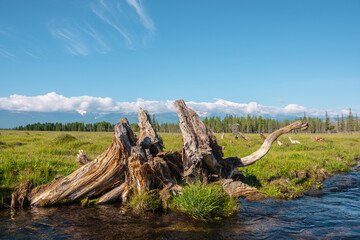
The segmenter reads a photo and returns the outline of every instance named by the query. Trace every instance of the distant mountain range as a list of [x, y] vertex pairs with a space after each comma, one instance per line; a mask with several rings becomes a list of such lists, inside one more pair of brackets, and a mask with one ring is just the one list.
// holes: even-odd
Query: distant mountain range
[[[72, 122], [76, 122], [93, 123], [97, 122], [106, 121], [112, 123], [117, 123], [122, 117], [126, 117], [130, 123], [138, 123], [138, 113], [115, 113], [103, 114], [87, 113], [82, 115], [77, 112], [16, 112], [12, 111], [0, 110], [0, 128], [13, 128], [18, 126], [22, 126], [39, 122], [41, 123], [48, 122], [59, 122], [63, 123]], [[170, 112], [168, 113], [159, 113], [155, 115], [156, 119], [161, 123], [178, 123], [178, 115], [174, 112]], [[293, 120], [297, 118], [296, 116], [289, 116], [279, 115], [275, 117], [277, 118], [271, 117], [278, 120], [282, 120], [286, 119]], [[217, 116], [224, 117], [226, 114], [216, 115]], [[271, 116], [264, 115], [264, 118]]]
[[[13, 128], [17, 126], [23, 126], [29, 124], [40, 122], [40, 123], [49, 122], [62, 122], [60, 123], [75, 122], [93, 123], [97, 122], [106, 121], [112, 123], [117, 123], [121, 118], [126, 117], [130, 123], [138, 123], [138, 113], [112, 113], [104, 115], [100, 114], [87, 113], [82, 115], [76, 112], [16, 112], [0, 110], [0, 128]], [[156, 119], [161, 123], [167, 122], [176, 123], [178, 122], [178, 118], [176, 113], [162, 113], [160, 114], [156, 114]]]

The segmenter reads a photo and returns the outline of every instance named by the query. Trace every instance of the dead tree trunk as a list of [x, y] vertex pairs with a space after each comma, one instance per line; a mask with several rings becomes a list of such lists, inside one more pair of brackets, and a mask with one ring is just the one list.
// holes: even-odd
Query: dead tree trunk
[[57, 181], [52, 182], [49, 186], [45, 187], [31, 197], [31, 206], [39, 206], [50, 205], [65, 201], [74, 201], [85, 196], [90, 197], [99, 195], [110, 188], [121, 184], [124, 182], [128, 167], [127, 162], [131, 155], [131, 149], [136, 143], [136, 137], [131, 130], [127, 120], [124, 117], [115, 127], [115, 134], [111, 145], [100, 155], [95, 159], [77, 170], [68, 176]]
[[[157, 154], [161, 153], [163, 149], [162, 141], [157, 135], [150, 122], [150, 118], [147, 112], [140, 109], [139, 116], [140, 135], [138, 139], [130, 128], [128, 122], [124, 117], [115, 127], [115, 132], [113, 141], [106, 151], [95, 159], [77, 170], [68, 176], [52, 183], [48, 186], [42, 188], [38, 191], [34, 191], [31, 198], [31, 206], [37, 206], [52, 205], [58, 203], [78, 200], [87, 197], [96, 197], [101, 196], [98, 203], [104, 203], [124, 199], [133, 191], [144, 191], [161, 187], [168, 184], [176, 185], [173, 177], [178, 172], [179, 176], [182, 172], [182, 167], [173, 162], [174, 154], [169, 154], [160, 159]], [[167, 164], [167, 160], [172, 166], [172, 172]]]
[[[295, 129], [305, 129], [308, 124], [299, 121], [276, 131], [268, 136], [259, 150], [244, 158], [233, 157], [224, 159], [222, 149], [217, 143], [216, 137], [211, 130], [207, 128], [194, 111], [187, 108], [183, 100], [174, 102], [179, 118], [179, 124], [183, 137], [182, 151], [173, 153], [163, 151], [164, 147], [162, 141], [151, 124], [148, 112], [141, 109], [139, 111], [139, 121], [140, 133], [138, 139], [131, 129], [125, 117], [115, 125], [113, 141], [107, 149], [93, 161], [87, 163], [67, 177], [56, 179], [48, 185], [35, 189], [27, 196], [32, 206], [42, 206], [77, 201], [84, 199], [99, 198], [97, 203], [102, 204], [120, 200], [125, 201], [129, 195], [136, 191], [146, 191], [154, 189], [159, 189], [165, 191], [181, 191], [181, 187], [176, 184], [185, 178], [193, 178], [201, 174], [206, 176], [209, 180], [222, 178], [227, 180], [221, 182], [225, 190], [232, 195], [237, 196], [242, 192], [251, 192], [255, 189], [240, 182], [230, 179], [237, 168], [247, 166], [256, 162], [268, 152], [273, 142], [281, 135]], [[15, 201], [13, 206], [17, 206]], [[165, 193], [160, 195], [169, 195]]]
[[243, 158], [234, 157], [223, 159], [223, 154], [220, 146], [217, 145], [216, 137], [210, 129], [208, 129], [193, 110], [187, 108], [183, 100], [175, 101], [175, 105], [179, 118], [179, 124], [183, 137], [183, 157], [184, 171], [190, 174], [195, 174], [205, 170], [208, 173], [220, 174], [224, 178], [230, 178], [237, 167], [244, 167], [253, 164], [264, 156], [269, 151], [272, 144], [280, 135], [284, 134], [296, 129], [306, 129], [309, 124], [298, 121], [291, 124], [274, 132], [267, 137], [260, 149], [250, 155]]

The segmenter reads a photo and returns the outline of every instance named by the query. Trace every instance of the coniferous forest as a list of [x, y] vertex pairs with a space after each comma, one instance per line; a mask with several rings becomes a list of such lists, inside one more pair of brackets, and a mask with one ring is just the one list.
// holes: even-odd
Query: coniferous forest
[[[203, 121], [205, 125], [217, 133], [232, 133], [236, 132], [251, 133], [270, 133], [280, 128], [290, 124], [293, 120], [302, 120], [310, 123], [307, 132], [311, 133], [348, 132], [360, 131], [360, 122], [357, 115], [353, 116], [351, 109], [350, 108], [347, 116], [342, 115], [331, 121], [326, 111], [325, 115], [325, 119], [307, 117], [306, 114], [301, 118], [290, 120], [279, 120], [268, 118], [264, 118], [261, 116], [250, 115], [240, 117], [233, 115], [227, 115], [223, 118], [215, 116], [209, 117], [205, 117]], [[19, 126], [14, 128], [15, 130], [40, 131], [78, 131], [101, 132], [111, 132], [115, 128], [113, 123], [102, 121], [104, 122], [90, 123], [85, 124], [81, 122], [63, 123], [55, 122], [57, 123], [40, 123], [28, 124], [24, 126]], [[177, 123], [160, 123], [153, 114], [151, 120], [155, 129], [159, 132], [181, 132]], [[139, 131], [139, 127], [136, 123], [132, 123], [131, 127], [133, 131]]]

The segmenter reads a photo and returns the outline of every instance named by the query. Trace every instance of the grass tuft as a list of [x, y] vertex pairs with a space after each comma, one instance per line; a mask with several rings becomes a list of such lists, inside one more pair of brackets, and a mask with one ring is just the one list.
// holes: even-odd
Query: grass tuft
[[128, 203], [128, 205], [132, 208], [137, 212], [153, 212], [157, 211], [161, 209], [161, 200], [158, 191], [154, 190], [146, 192], [135, 192]]
[[183, 189], [182, 194], [177, 195], [173, 199], [173, 203], [175, 207], [181, 211], [189, 215], [195, 219], [205, 221], [205, 222], [210, 221], [221, 219], [222, 217], [229, 216], [235, 213], [237, 207], [237, 203], [236, 199], [231, 197], [224, 191], [220, 185], [203, 185], [200, 181], [196, 181], [196, 182], [187, 186]]

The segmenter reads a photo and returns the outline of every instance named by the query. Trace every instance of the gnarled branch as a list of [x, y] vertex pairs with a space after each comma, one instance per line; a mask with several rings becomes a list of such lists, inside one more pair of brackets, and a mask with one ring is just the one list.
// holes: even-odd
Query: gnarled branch
[[[183, 100], [179, 100], [174, 103], [179, 117], [179, 124], [183, 137], [183, 158], [184, 170], [187, 171], [192, 170], [191, 174], [199, 173], [199, 169], [207, 170], [211, 173], [220, 174], [225, 178], [230, 178], [237, 167], [242, 167], [250, 165], [262, 158], [269, 150], [273, 142], [281, 135], [296, 129], [306, 129], [309, 124], [299, 121], [295, 122], [274, 132], [267, 137], [260, 149], [248, 156], [242, 158], [234, 157], [224, 159], [222, 158], [223, 154], [220, 146], [217, 145], [216, 137], [211, 130], [207, 128], [194, 111], [188, 108]], [[195, 168], [198, 170], [194, 172]]]

